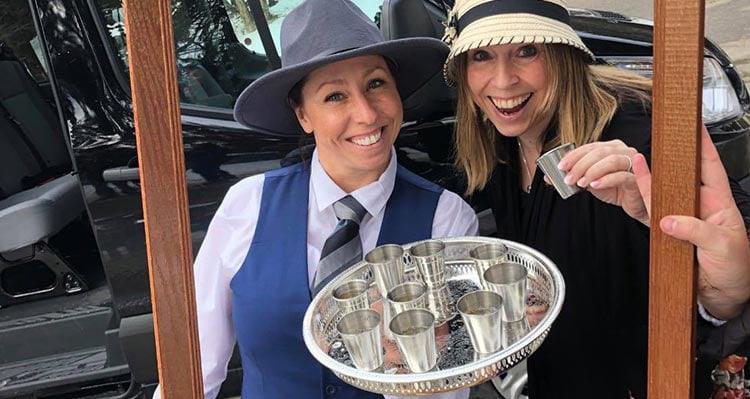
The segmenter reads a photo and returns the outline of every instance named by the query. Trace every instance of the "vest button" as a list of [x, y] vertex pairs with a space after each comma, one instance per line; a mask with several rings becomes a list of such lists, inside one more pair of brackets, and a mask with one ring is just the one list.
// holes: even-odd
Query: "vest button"
[[326, 385], [325, 389], [325, 393], [330, 396], [331, 396], [335, 395], [337, 391], [337, 387], [334, 385]]

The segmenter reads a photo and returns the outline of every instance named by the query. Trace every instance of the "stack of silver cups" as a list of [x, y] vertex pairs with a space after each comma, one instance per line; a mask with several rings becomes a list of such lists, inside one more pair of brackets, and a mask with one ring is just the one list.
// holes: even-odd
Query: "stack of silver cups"
[[332, 299], [336, 304], [342, 316], [336, 327], [355, 366], [359, 369], [370, 371], [379, 369], [383, 363], [382, 345], [380, 328], [381, 318], [379, 313], [370, 309], [369, 296], [369, 285], [365, 280], [355, 279], [344, 282], [332, 291]]
[[468, 253], [475, 265], [480, 283], [483, 289], [466, 294], [459, 299], [456, 306], [463, 320], [473, 347], [476, 353], [480, 355], [492, 353], [502, 348], [503, 344], [503, 323], [514, 323], [524, 321], [526, 301], [526, 284], [527, 270], [522, 264], [507, 261], [508, 248], [504, 245], [496, 243], [478, 245]]
[[[405, 365], [414, 373], [425, 372], [435, 368], [437, 360], [437, 352], [435, 342], [434, 325], [438, 316], [430, 305], [430, 283], [425, 280], [405, 281], [405, 255], [415, 259], [412, 251], [407, 255], [402, 247], [397, 245], [386, 245], [375, 248], [364, 257], [371, 269], [377, 286], [381, 294], [384, 320], [383, 327], [385, 338], [395, 341]], [[435, 266], [434, 270], [442, 275], [442, 282], [444, 286], [444, 260], [441, 252], [437, 255], [443, 267]], [[440, 246], [440, 251], [445, 248], [443, 243], [435, 240]]]
[[[445, 282], [444, 243], [438, 240], [428, 240], [411, 247], [407, 255], [401, 245], [382, 245], [367, 253], [364, 259], [369, 266], [382, 299], [382, 320], [378, 318], [378, 325], [382, 327], [382, 333], [388, 340], [395, 341], [404, 363], [413, 374], [429, 371], [436, 367], [437, 355], [434, 326], [447, 320], [452, 316], [450, 298]], [[382, 367], [383, 358], [380, 334], [373, 334], [377, 327], [373, 321], [378, 314], [361, 311], [369, 309], [367, 286], [365, 280], [348, 280], [334, 289], [332, 296], [343, 316], [336, 326], [356, 368], [372, 371]], [[420, 278], [413, 281], [405, 281], [405, 256], [413, 260]]]
[[410, 247], [409, 252], [410, 257], [415, 264], [418, 272], [427, 289], [426, 294], [427, 308], [435, 314], [436, 324], [440, 324], [452, 318], [455, 314], [449, 291], [446, 284], [445, 261], [445, 244], [439, 240], [426, 240]]
[[[381, 334], [387, 339], [396, 343], [404, 363], [412, 373], [421, 373], [436, 369], [438, 355], [434, 327], [452, 318], [456, 309], [460, 313], [475, 351], [479, 355], [494, 353], [503, 347], [503, 323], [524, 320], [526, 296], [526, 270], [524, 265], [507, 261], [508, 248], [501, 244], [484, 244], [473, 249], [469, 254], [476, 267], [481, 289], [462, 296], [454, 307], [446, 283], [445, 258], [445, 244], [439, 240], [426, 240], [411, 246], [407, 254], [400, 245], [382, 245], [367, 253], [364, 259], [369, 266], [381, 297], [382, 314], [370, 308], [368, 281], [358, 279], [348, 280], [333, 289], [332, 298], [341, 313], [337, 328], [356, 368], [368, 371], [382, 370], [384, 358]], [[420, 278], [405, 282], [405, 262], [413, 263]]]

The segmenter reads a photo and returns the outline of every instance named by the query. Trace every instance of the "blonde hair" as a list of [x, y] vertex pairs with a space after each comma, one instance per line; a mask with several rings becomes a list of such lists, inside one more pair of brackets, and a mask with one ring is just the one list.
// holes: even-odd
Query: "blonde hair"
[[[548, 119], [554, 124], [556, 135], [543, 138], [543, 152], [563, 143], [573, 142], [578, 146], [597, 141], [622, 102], [640, 102], [647, 112], [651, 107], [651, 80], [611, 66], [587, 64], [582, 52], [570, 46], [559, 45], [544, 45], [545, 66], [548, 76], [548, 89], [538, 108], [531, 117], [532, 124]], [[480, 109], [474, 104], [467, 82], [467, 52], [454, 59], [458, 97], [455, 130], [456, 165], [463, 170], [467, 178], [467, 195], [484, 188], [498, 162], [505, 163], [500, 154], [504, 153], [498, 132], [492, 123], [484, 118]]]

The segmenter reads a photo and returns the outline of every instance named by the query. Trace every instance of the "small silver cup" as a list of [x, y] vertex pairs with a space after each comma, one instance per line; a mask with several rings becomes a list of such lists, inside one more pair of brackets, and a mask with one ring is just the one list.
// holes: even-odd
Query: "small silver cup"
[[576, 148], [574, 143], [569, 143], [557, 147], [540, 156], [537, 160], [537, 164], [548, 178], [556, 190], [563, 199], [566, 199], [580, 191], [580, 189], [576, 184], [569, 185], [564, 182], [567, 173], [558, 169], [557, 165], [564, 156], [564, 155]]
[[518, 341], [526, 335], [530, 331], [530, 327], [527, 318], [524, 318], [514, 322], [504, 322], [503, 327], [504, 334], [502, 338], [504, 347], [508, 347]]
[[404, 250], [400, 245], [388, 244], [377, 247], [368, 253], [367, 253], [364, 259], [369, 265], [373, 273], [376, 284], [380, 292], [381, 296], [385, 297], [390, 290], [404, 281], [404, 267], [403, 260]]
[[387, 293], [387, 300], [391, 306], [391, 318], [407, 310], [416, 309], [422, 309], [426, 308], [426, 288], [422, 283], [416, 282], [405, 282], [394, 287]]
[[369, 309], [368, 286], [367, 281], [356, 279], [343, 283], [334, 289], [332, 293], [332, 297], [342, 314], [347, 314], [356, 310]]
[[377, 369], [383, 364], [383, 354], [380, 330], [380, 315], [375, 311], [367, 309], [365, 310], [357, 310], [347, 314], [338, 322], [337, 329], [352, 360], [355, 366], [359, 369], [370, 371]]
[[456, 314], [455, 307], [448, 289], [447, 285], [441, 286], [443, 287], [428, 290], [426, 294], [426, 301], [427, 309], [434, 313], [436, 319], [436, 325], [438, 325], [453, 318]]
[[420, 373], [430, 371], [436, 366], [437, 360], [437, 352], [435, 340], [434, 325], [435, 317], [430, 311], [423, 309], [412, 309], [401, 313], [395, 316], [390, 322], [389, 327], [393, 333], [398, 347], [404, 361], [409, 369], [413, 373]]
[[465, 324], [470, 340], [475, 351], [481, 353], [492, 353], [502, 348], [502, 308], [503, 300], [499, 294], [491, 291], [480, 290], [468, 293], [462, 296], [458, 301], [456, 306]]
[[445, 245], [442, 241], [436, 240], [426, 240], [409, 248], [409, 252], [416, 265], [421, 276], [426, 285], [430, 288], [441, 288], [445, 283], [445, 268], [444, 253]]
[[395, 339], [392, 333], [389, 328], [389, 324], [395, 314], [393, 308], [393, 306], [386, 296], [382, 296], [381, 300], [383, 319], [382, 327], [384, 336], [390, 341], [394, 341]]
[[490, 267], [496, 264], [506, 261], [508, 249], [504, 244], [494, 243], [482, 244], [472, 249], [469, 253], [470, 258], [474, 261], [481, 285], [486, 287], [485, 285], [483, 276], [485, 271]]
[[527, 271], [525, 267], [519, 263], [509, 262], [505, 262], [490, 267], [484, 274], [484, 278], [488, 288], [497, 293], [503, 298], [503, 320], [507, 322], [512, 322], [520, 320], [525, 317], [526, 309]]

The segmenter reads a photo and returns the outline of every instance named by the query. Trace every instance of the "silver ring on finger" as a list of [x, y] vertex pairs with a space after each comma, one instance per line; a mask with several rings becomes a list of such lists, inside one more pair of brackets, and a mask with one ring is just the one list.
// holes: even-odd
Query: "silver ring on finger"
[[628, 173], [632, 173], [633, 172], [632, 167], [633, 167], [633, 163], [632, 159], [629, 155], [623, 154], [622, 155], [627, 159], [628, 163], [628, 168], [627, 166], [626, 170]]

